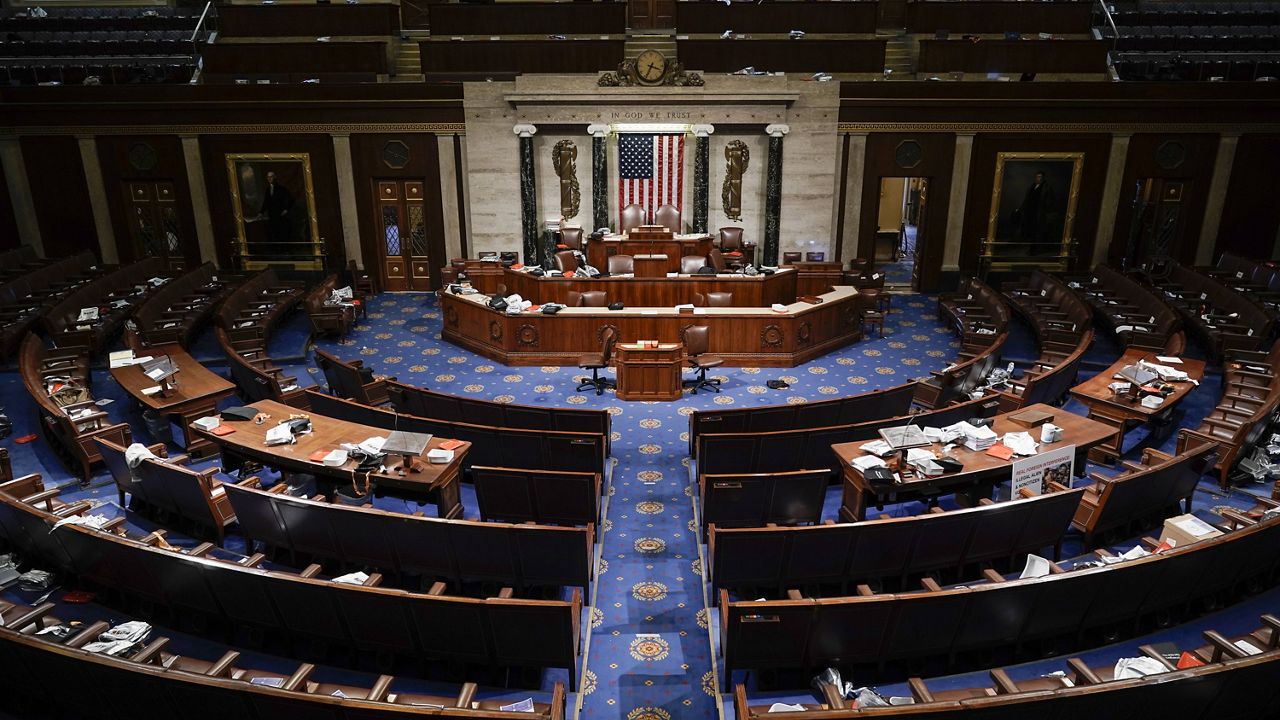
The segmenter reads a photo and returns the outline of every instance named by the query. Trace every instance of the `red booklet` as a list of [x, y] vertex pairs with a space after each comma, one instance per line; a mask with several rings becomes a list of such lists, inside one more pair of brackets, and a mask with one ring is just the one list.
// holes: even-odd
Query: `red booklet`
[[328, 455], [330, 451], [321, 449], [323, 450], [318, 450], [312, 453], [308, 456], [308, 459], [313, 462], [322, 462], [327, 455]]
[[1012, 449], [1002, 444], [997, 443], [992, 445], [986, 450], [986, 454], [1003, 460], [1007, 460], [1011, 459], [1014, 453]]
[[222, 424], [210, 431], [215, 435], [220, 436], [228, 435], [236, 431], [234, 427], [224, 424]]
[[441, 443], [440, 448], [444, 450], [452, 450], [457, 448], [463, 445], [463, 441], [455, 439], [451, 439], [445, 441]]
[[1193, 654], [1184, 650], [1175, 666], [1179, 669], [1183, 669], [1201, 666], [1203, 666], [1205, 663]]

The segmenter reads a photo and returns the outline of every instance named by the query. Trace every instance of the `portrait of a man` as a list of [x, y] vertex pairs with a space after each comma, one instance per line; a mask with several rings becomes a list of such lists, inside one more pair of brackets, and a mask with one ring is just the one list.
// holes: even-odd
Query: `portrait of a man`
[[989, 231], [992, 260], [1026, 258], [1063, 258], [1070, 246], [1083, 153], [998, 153]]
[[239, 154], [227, 156], [227, 166], [236, 218], [241, 257], [247, 269], [251, 269], [261, 262], [291, 262], [301, 266], [316, 265], [322, 261], [317, 223], [313, 208], [313, 189], [309, 157], [304, 154]]

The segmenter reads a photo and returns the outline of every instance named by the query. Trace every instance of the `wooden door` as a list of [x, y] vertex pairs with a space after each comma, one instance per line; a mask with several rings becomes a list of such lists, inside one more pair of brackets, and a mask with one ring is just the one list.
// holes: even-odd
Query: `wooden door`
[[185, 236], [180, 220], [173, 183], [169, 181], [125, 181], [128, 202], [130, 245], [133, 260], [157, 256], [165, 259], [167, 265], [175, 270], [187, 267], [187, 256], [199, 258], [198, 253], [189, 252], [192, 239]]
[[382, 276], [382, 287], [389, 291], [430, 290], [430, 262], [426, 232], [426, 218], [424, 200], [424, 183], [420, 181], [380, 180], [375, 182], [377, 217], [377, 245], [380, 256], [378, 265]]
[[925, 252], [927, 242], [928, 220], [928, 191], [929, 183], [927, 178], [919, 178], [918, 183], [918, 192], [915, 199], [913, 210], [915, 217], [916, 235], [913, 251], [912, 282], [912, 288], [918, 291], [922, 289], [922, 268], [925, 264], [926, 257], [932, 259], [932, 255]]
[[675, 25], [675, 0], [628, 0], [628, 27], [633, 30], [664, 29], [673, 29]]

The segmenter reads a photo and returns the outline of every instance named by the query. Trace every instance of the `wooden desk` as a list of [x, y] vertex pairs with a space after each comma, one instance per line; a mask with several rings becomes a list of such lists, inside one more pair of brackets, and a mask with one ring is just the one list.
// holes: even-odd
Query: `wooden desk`
[[674, 307], [680, 304], [691, 304], [697, 293], [728, 292], [733, 293], [733, 307], [766, 309], [775, 304], [790, 304], [796, 301], [797, 271], [790, 269], [780, 270], [772, 275], [747, 276], [736, 274], [641, 277], [643, 262], [637, 257], [635, 277], [615, 276], [591, 279], [547, 275], [542, 277], [533, 276], [522, 270], [505, 269], [500, 281], [495, 282], [488, 273], [472, 280], [472, 285], [484, 293], [497, 292], [497, 284], [505, 284], [508, 293], [515, 293], [536, 303], [557, 302], [567, 304], [570, 292], [605, 291], [609, 302], [622, 301], [626, 307]]
[[709, 327], [709, 352], [725, 359], [726, 366], [792, 367], [861, 339], [857, 289], [843, 285], [823, 295], [821, 304], [791, 303], [781, 314], [765, 307], [703, 308], [699, 314], [680, 314], [673, 306], [657, 307], [629, 306], [621, 311], [584, 307], [567, 307], [554, 315], [527, 312], [512, 316], [489, 309], [485, 295], [457, 295], [447, 292], [441, 294], [442, 338], [506, 365], [554, 365], [575, 366], [581, 354], [599, 351], [603, 328], [613, 327], [623, 339], [653, 339], [666, 343], [681, 342], [685, 327], [696, 325]]
[[644, 254], [633, 256], [634, 277], [646, 279], [665, 278], [667, 272], [668, 256], [664, 254]]
[[168, 394], [145, 395], [142, 390], [158, 385], [144, 374], [141, 364], [110, 369], [111, 375], [127, 393], [146, 409], [177, 419], [183, 430], [183, 445], [189, 454], [200, 457], [216, 451], [216, 447], [192, 432], [191, 423], [198, 418], [217, 413], [218, 402], [234, 394], [234, 384], [204, 367], [176, 343], [147, 349], [156, 358], [167, 355], [180, 372], [175, 376], [176, 384]]
[[[228, 421], [236, 432], [220, 437], [193, 426], [192, 431], [221, 447], [223, 455], [238, 459], [248, 459], [283, 470], [313, 474], [318, 482], [331, 488], [351, 485], [356, 462], [352, 459], [340, 467], [330, 467], [308, 459], [315, 451], [337, 449], [343, 442], [358, 443], [370, 437], [386, 437], [386, 430], [310, 413], [312, 432], [298, 437], [296, 444], [265, 446], [265, 434], [271, 428], [299, 410], [268, 399], [249, 406], [272, 417], [261, 426], [249, 421]], [[422, 459], [425, 467], [422, 472], [401, 475], [393, 472], [371, 474], [369, 479], [378, 494], [404, 495], [417, 499], [432, 499], [437, 503], [439, 518], [461, 517], [462, 511], [459, 490], [459, 481], [463, 459], [472, 446], [468, 442], [454, 450], [454, 459], [448, 464], [431, 464]], [[427, 449], [435, 448], [448, 439], [433, 435]]]
[[[1011, 478], [1014, 459], [1002, 460], [981, 451], [972, 451], [962, 446], [955, 447], [949, 454], [963, 464], [964, 470], [931, 478], [913, 477], [892, 487], [890, 492], [878, 495], [866, 482], [861, 472], [851, 465], [851, 460], [867, 454], [859, 448], [865, 441], [831, 445], [843, 469], [843, 500], [840, 515], [844, 522], [864, 521], [868, 505], [926, 498], [948, 493], [957, 493], [961, 505], [974, 506], [983, 498], [990, 498], [995, 485]], [[1040, 443], [1040, 452], [1070, 445], [1076, 445], [1076, 472], [1082, 475], [1086, 451], [1111, 437], [1114, 430], [1109, 426], [1051, 406], [1037, 404], [1013, 412], [995, 416], [992, 429], [999, 437], [1008, 432], [1026, 431], [1039, 441], [1039, 428], [1026, 428], [1009, 420], [1007, 416], [1031, 410], [1047, 412], [1054, 415], [1053, 424], [1063, 428], [1063, 439], [1056, 443]], [[935, 443], [925, 448], [941, 455], [942, 444]]]
[[[1108, 387], [1120, 370], [1141, 360], [1159, 363], [1156, 357], [1160, 353], [1130, 347], [1114, 364], [1069, 391], [1071, 395], [1087, 406], [1088, 417], [1115, 428], [1110, 442], [1100, 444], [1090, 452], [1090, 459], [1099, 462], [1112, 463], [1122, 452], [1125, 433], [1130, 425], [1140, 425], [1158, 418], [1168, 418], [1168, 412], [1196, 386], [1193, 382], [1172, 383], [1175, 389], [1158, 408], [1149, 408], [1142, 405], [1138, 399], [1130, 396], [1115, 396]], [[1190, 378], [1200, 382], [1204, 375], [1205, 365], [1204, 361], [1180, 356], [1183, 364], [1170, 366], [1186, 372]]]
[[616, 395], [621, 400], [660, 401], [679, 400], [682, 396], [681, 374], [684, 357], [684, 346], [680, 343], [660, 343], [655, 349], [633, 344], [618, 343], [616, 347], [617, 385]]
[[673, 234], [669, 237], [661, 239], [634, 239], [625, 235], [606, 236], [598, 240], [586, 239], [586, 254], [590, 265], [602, 269], [606, 267], [608, 257], [614, 255], [663, 254], [667, 256], [664, 272], [679, 272], [680, 258], [687, 255], [706, 256], [713, 247], [712, 236], [703, 234], [677, 235]]

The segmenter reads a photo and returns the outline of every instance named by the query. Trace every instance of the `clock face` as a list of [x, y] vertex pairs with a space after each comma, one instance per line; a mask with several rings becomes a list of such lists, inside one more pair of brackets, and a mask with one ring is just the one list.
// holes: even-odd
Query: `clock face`
[[663, 54], [655, 50], [646, 50], [637, 56], [635, 63], [636, 73], [641, 82], [652, 84], [660, 82], [666, 73], [667, 61]]

